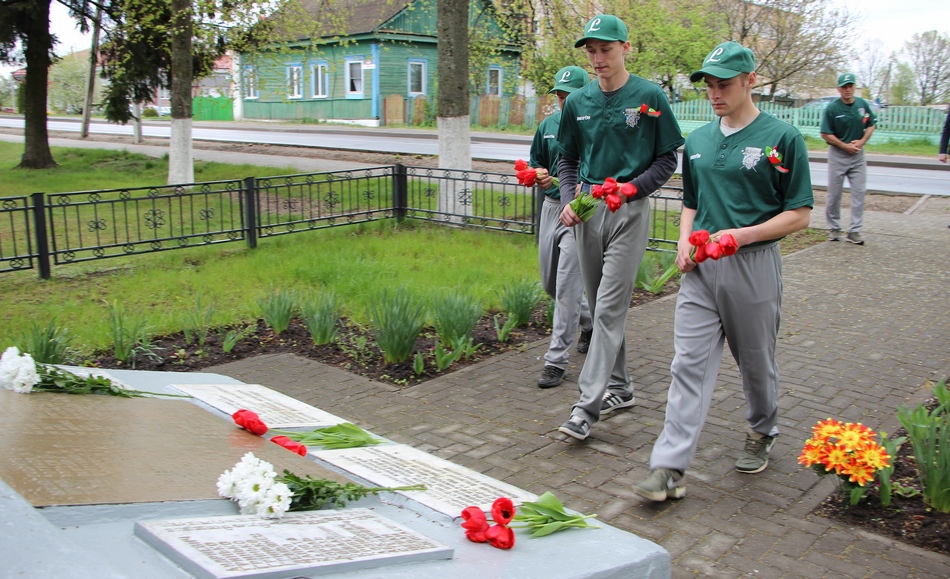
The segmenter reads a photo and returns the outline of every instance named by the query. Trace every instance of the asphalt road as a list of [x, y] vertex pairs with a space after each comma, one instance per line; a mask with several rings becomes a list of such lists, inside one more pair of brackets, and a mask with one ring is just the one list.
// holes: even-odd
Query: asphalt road
[[[282, 145], [414, 155], [438, 155], [438, 140], [434, 130], [398, 129], [270, 123], [259, 122], [194, 122], [193, 140]], [[938, 163], [935, 158], [900, 157], [869, 154], [868, 188], [872, 192], [950, 196], [950, 167]], [[531, 136], [473, 132], [471, 149], [473, 158], [488, 161], [512, 161], [529, 156]], [[814, 152], [810, 155], [812, 180], [816, 188], [823, 188], [828, 178], [824, 152]], [[92, 121], [89, 132], [100, 135], [134, 135], [132, 126]], [[170, 128], [168, 120], [143, 121], [142, 133], [145, 138], [169, 138]], [[80, 132], [81, 125], [78, 119], [49, 118], [48, 127], [49, 131]], [[23, 129], [23, 117], [0, 116], [0, 127]]]

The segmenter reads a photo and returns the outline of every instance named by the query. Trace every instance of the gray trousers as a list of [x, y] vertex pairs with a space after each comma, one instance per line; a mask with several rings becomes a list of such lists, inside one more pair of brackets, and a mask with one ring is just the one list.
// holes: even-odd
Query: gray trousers
[[716, 261], [708, 260], [682, 276], [674, 317], [674, 354], [664, 427], [652, 450], [650, 468], [686, 469], [691, 462], [714, 395], [725, 339], [739, 367], [746, 404], [746, 419], [752, 431], [773, 436], [777, 435], [779, 371], [775, 358], [776, 340], [780, 322], [782, 290], [782, 261], [777, 244], [742, 248], [734, 255]]
[[555, 301], [553, 324], [549, 348], [544, 357], [545, 363], [563, 370], [567, 368], [570, 349], [574, 342], [578, 326], [584, 331], [591, 330], [592, 323], [589, 306], [584, 294], [584, 287], [578, 258], [574, 231], [560, 223], [561, 206], [559, 201], [545, 196], [541, 210], [538, 253], [541, 279], [543, 288]]
[[601, 401], [607, 390], [626, 396], [634, 393], [626, 362], [625, 324], [637, 270], [646, 250], [650, 226], [650, 206], [648, 197], [623, 205], [613, 214], [602, 202], [588, 221], [574, 227], [577, 239], [580, 264], [593, 322], [592, 342], [583, 368], [578, 380], [579, 400], [572, 408], [572, 415], [580, 416], [592, 424], [599, 420]]
[[851, 220], [847, 232], [860, 232], [862, 226], [865, 201], [867, 167], [864, 150], [852, 155], [836, 147], [830, 147], [828, 155], [828, 183], [826, 207], [826, 222], [829, 229], [841, 230], [840, 221], [840, 208], [844, 178], [848, 178], [851, 193], [850, 200]]

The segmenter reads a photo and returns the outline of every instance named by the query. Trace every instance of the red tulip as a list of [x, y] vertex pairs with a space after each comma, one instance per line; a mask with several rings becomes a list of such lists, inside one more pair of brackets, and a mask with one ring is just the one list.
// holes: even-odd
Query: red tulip
[[489, 543], [493, 546], [500, 549], [511, 549], [515, 543], [515, 536], [513, 530], [503, 525], [494, 525], [489, 528], [485, 534]]
[[500, 497], [494, 501], [491, 511], [493, 522], [503, 525], [507, 525], [511, 520], [514, 515], [515, 508], [511, 499], [506, 497]]
[[645, 103], [641, 105], [640, 109], [639, 109], [641, 113], [647, 113], [649, 109], [648, 105]]
[[256, 435], [261, 436], [267, 432], [268, 428], [264, 422], [260, 419], [259, 415], [252, 411], [244, 409], [240, 409], [233, 414], [232, 417], [235, 423], [243, 428]]
[[706, 252], [709, 258], [714, 260], [718, 260], [722, 255], [722, 250], [720, 244], [717, 242], [711, 242], [706, 245]]
[[619, 189], [619, 185], [615, 179], [609, 176], [604, 182], [602, 186], [606, 194], [616, 193]]
[[515, 172], [520, 171], [528, 168], [528, 164], [524, 159], [519, 159], [515, 162], [514, 166]]
[[464, 509], [461, 514], [464, 521], [461, 526], [466, 530], [466, 536], [470, 541], [477, 542], [487, 542], [488, 540], [486, 533], [490, 527], [483, 511], [477, 507], [472, 506]]
[[601, 185], [597, 184], [592, 186], [590, 192], [591, 196], [598, 199], [604, 196], [605, 192]]
[[624, 204], [619, 195], [612, 193], [614, 194], [608, 194], [605, 201], [608, 208], [611, 212], [615, 212]]
[[719, 240], [719, 244], [722, 251], [723, 256], [730, 256], [736, 253], [739, 246], [733, 235], [728, 233], [722, 235]]
[[285, 436], [277, 436], [270, 439], [273, 442], [301, 456], [306, 456], [308, 452], [306, 446]]
[[531, 187], [535, 184], [537, 177], [537, 171], [534, 169], [527, 169], [523, 184], [527, 187]]
[[706, 230], [697, 230], [690, 235], [689, 240], [690, 244], [696, 246], [700, 246], [704, 245], [708, 242], [709, 238], [709, 232]]
[[620, 192], [627, 197], [632, 197], [636, 195], [638, 191], [636, 186], [631, 182], [625, 182], [620, 187]]
[[695, 254], [692, 259], [698, 264], [704, 262], [708, 257], [705, 244], [696, 245]]

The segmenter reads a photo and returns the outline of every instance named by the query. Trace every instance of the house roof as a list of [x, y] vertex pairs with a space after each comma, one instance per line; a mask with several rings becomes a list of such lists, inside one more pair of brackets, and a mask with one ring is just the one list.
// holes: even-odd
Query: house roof
[[417, 0], [334, 0], [332, 13], [328, 13], [326, 0], [302, 0], [301, 4], [306, 11], [318, 21], [326, 26], [325, 35], [335, 35], [348, 36], [373, 32]]

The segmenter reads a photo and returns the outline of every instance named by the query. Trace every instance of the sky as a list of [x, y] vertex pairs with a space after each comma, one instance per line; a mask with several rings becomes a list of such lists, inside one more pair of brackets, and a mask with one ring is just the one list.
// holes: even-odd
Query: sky
[[[838, 5], [844, 6], [863, 21], [859, 28], [860, 34], [854, 39], [856, 48], [862, 46], [866, 40], [877, 39], [881, 41], [888, 52], [900, 50], [909, 39], [915, 34], [935, 29], [944, 34], [950, 34], [950, 2], [943, 0], [904, 0], [900, 2], [893, 0], [838, 0]], [[89, 48], [91, 41], [90, 35], [81, 34], [63, 6], [54, 0], [51, 6], [51, 31], [59, 37], [61, 43], [56, 47], [57, 54], [62, 55]], [[0, 66], [0, 75], [6, 76], [17, 67]]]

